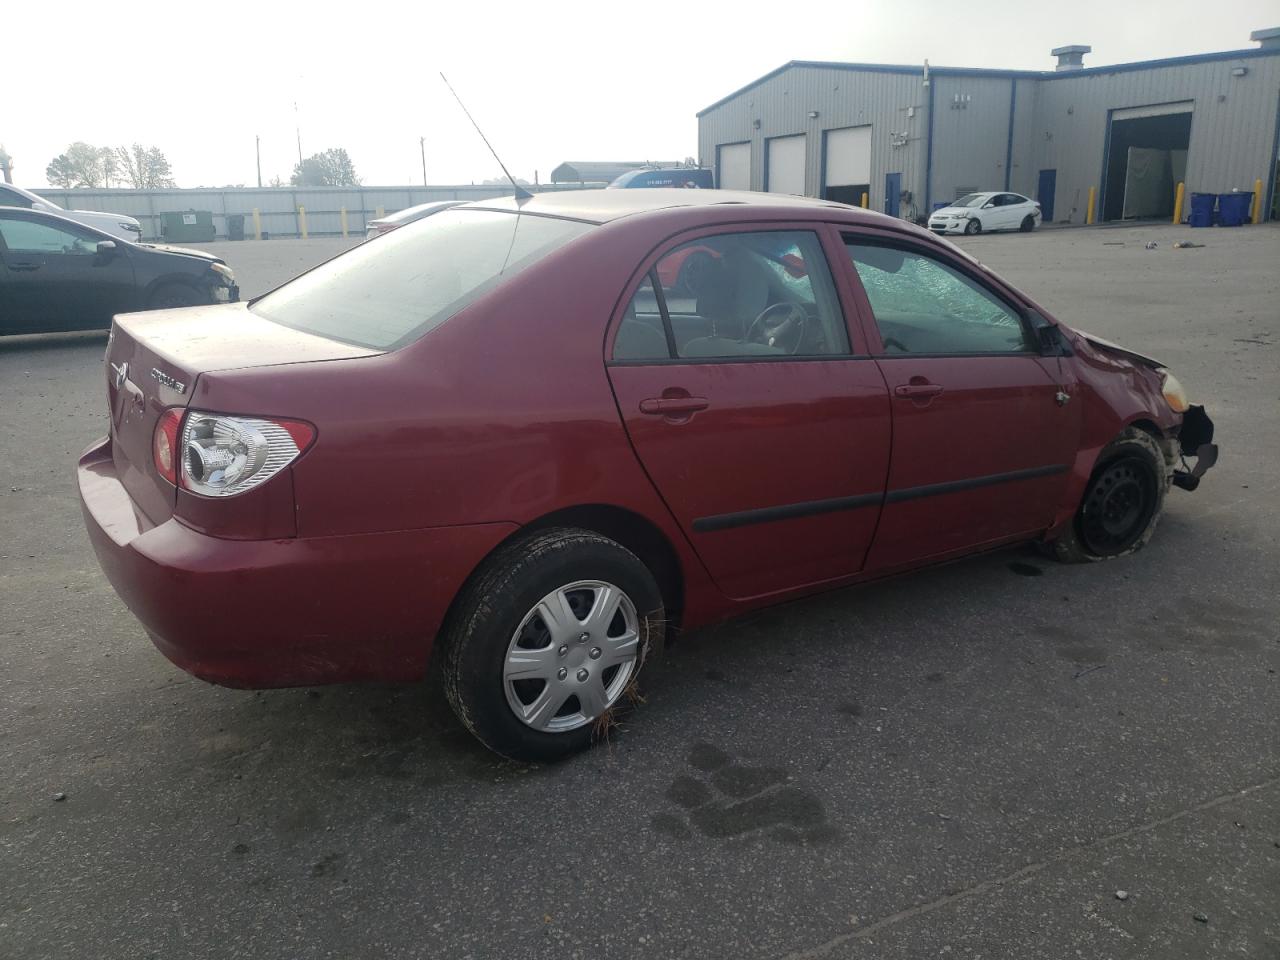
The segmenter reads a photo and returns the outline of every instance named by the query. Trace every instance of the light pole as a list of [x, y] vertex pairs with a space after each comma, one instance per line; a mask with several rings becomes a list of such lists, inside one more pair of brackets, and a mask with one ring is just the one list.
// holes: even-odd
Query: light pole
[[255, 135], [256, 164], [257, 166], [257, 185], [259, 189], [262, 185], [260, 151], [260, 135]]
[[419, 140], [422, 166], [422, 176], [423, 174], [424, 187], [427, 186], [427, 178], [425, 158], [425, 136], [420, 136]]

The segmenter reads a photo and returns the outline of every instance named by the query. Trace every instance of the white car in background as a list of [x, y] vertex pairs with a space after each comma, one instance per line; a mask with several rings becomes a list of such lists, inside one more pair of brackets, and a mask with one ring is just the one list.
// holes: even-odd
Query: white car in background
[[935, 211], [929, 217], [928, 226], [933, 232], [941, 234], [973, 234], [1002, 230], [1032, 231], [1041, 224], [1042, 215], [1039, 203], [1018, 194], [1006, 192], [983, 192], [967, 194], [950, 205]]
[[0, 207], [15, 207], [53, 213], [128, 241], [139, 242], [142, 236], [142, 227], [137, 219], [124, 215], [102, 212], [66, 210], [54, 203], [31, 192], [10, 184], [0, 183]]

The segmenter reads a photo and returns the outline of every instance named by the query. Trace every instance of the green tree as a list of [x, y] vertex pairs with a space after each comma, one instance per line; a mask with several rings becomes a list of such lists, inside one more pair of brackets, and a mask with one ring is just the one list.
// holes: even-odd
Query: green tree
[[290, 182], [295, 186], [342, 186], [359, 185], [361, 181], [347, 152], [342, 148], [332, 148], [311, 156], [295, 166]]
[[141, 144], [135, 143], [130, 147], [121, 146], [115, 149], [114, 154], [125, 177], [135, 189], [148, 189], [171, 188], [176, 186], [169, 161], [158, 147], [144, 148]]
[[68, 189], [79, 187], [95, 188], [101, 186], [104, 180], [104, 174], [101, 149], [84, 142], [75, 142], [70, 145], [64, 153], [54, 158], [46, 168], [46, 177], [51, 185]]

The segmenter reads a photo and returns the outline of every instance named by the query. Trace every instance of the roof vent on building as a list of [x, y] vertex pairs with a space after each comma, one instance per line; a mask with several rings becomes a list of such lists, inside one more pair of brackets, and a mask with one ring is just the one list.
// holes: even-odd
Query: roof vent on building
[[1052, 49], [1051, 54], [1059, 59], [1055, 70], [1060, 71], [1080, 70], [1083, 66], [1082, 59], [1084, 54], [1092, 52], [1091, 46], [1085, 45], [1070, 45]]
[[1250, 39], [1259, 43], [1261, 49], [1280, 49], [1280, 27], [1275, 28], [1254, 30], [1250, 35]]

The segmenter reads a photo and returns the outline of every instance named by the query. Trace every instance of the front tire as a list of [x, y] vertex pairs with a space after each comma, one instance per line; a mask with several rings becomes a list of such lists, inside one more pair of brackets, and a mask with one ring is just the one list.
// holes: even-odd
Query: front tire
[[169, 283], [161, 286], [155, 290], [149, 301], [150, 309], [164, 309], [185, 307], [205, 304], [209, 301], [192, 287], [179, 283]]
[[968, 220], [964, 229], [964, 233], [971, 236], [981, 233], [982, 229], [981, 222], [975, 218], [972, 218]]
[[1149, 541], [1163, 512], [1170, 474], [1160, 445], [1151, 435], [1133, 426], [1127, 428], [1102, 451], [1076, 514], [1060, 538], [1051, 545], [1055, 557], [1062, 562], [1092, 562], [1112, 559], [1137, 552]]
[[626, 708], [634, 697], [636, 679], [650, 649], [660, 641], [665, 620], [662, 597], [651, 571], [625, 547], [592, 531], [554, 527], [519, 538], [496, 552], [466, 586], [441, 637], [445, 693], [458, 717], [477, 738], [495, 752], [518, 761], [544, 762], [558, 760], [585, 749], [612, 725], [617, 712]]
[[1021, 232], [1032, 232], [1035, 228], [1035, 220], [1032, 215], [1028, 215], [1021, 221], [1020, 228]]

